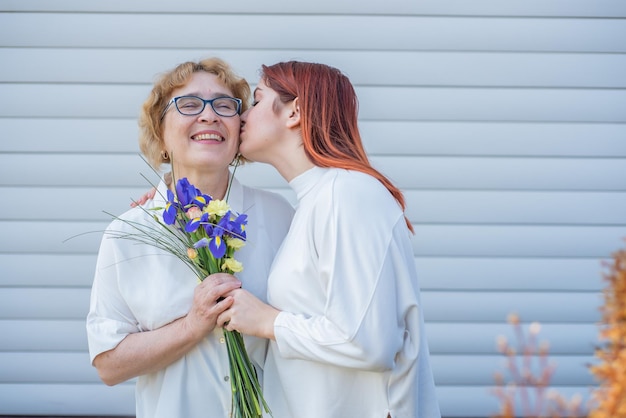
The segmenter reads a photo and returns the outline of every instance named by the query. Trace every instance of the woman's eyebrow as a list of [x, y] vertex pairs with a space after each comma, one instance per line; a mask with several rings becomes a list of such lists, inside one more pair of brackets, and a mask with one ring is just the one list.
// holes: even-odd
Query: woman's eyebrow
[[[233, 97], [232, 95], [227, 93], [221, 92], [214, 92], [209, 95], [209, 98], [226, 97]], [[182, 94], [182, 96], [191, 96], [202, 97], [202, 93], [196, 91], [194, 92], [190, 92]]]

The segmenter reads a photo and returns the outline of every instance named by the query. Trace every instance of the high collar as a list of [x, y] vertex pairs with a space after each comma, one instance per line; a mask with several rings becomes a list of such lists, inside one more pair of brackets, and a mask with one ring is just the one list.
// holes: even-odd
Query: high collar
[[298, 200], [300, 200], [316, 186], [322, 178], [330, 169], [316, 166], [311, 168], [292, 179], [289, 183], [289, 185], [296, 194]]

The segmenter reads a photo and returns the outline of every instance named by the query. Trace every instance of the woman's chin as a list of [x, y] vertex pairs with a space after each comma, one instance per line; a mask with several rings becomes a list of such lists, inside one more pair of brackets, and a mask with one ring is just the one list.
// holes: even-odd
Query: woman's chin
[[240, 145], [239, 149], [239, 153], [246, 159], [250, 161], [259, 161], [254, 157], [256, 157], [255, 152], [252, 151], [254, 150], [250, 150], [248, 146], [247, 148], [243, 142]]

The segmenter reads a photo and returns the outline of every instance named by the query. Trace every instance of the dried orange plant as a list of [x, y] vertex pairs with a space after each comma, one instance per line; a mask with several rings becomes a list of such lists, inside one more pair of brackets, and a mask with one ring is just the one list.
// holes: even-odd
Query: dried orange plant
[[604, 291], [604, 303], [602, 307], [602, 326], [599, 337], [606, 342], [604, 346], [596, 350], [596, 357], [602, 362], [591, 367], [591, 372], [601, 383], [599, 388], [593, 393], [592, 400], [595, 407], [590, 411], [589, 418], [626, 418], [626, 250], [621, 250], [613, 255], [612, 263], [608, 265], [609, 271], [604, 275], [607, 285]]
[[506, 382], [504, 373], [498, 372], [494, 376], [496, 384], [494, 393], [500, 402], [500, 412], [493, 418], [513, 418], [522, 416], [526, 418], [545, 417], [555, 418], [570, 417], [578, 417], [582, 415], [581, 408], [582, 400], [580, 396], [574, 396], [569, 402], [555, 390], [549, 390], [550, 382], [556, 367], [548, 361], [549, 346], [547, 342], [538, 342], [538, 335], [542, 326], [537, 322], [530, 323], [527, 337], [522, 328], [519, 317], [515, 314], [510, 314], [507, 321], [513, 326], [516, 340], [516, 346], [511, 345], [505, 336], [499, 336], [497, 340], [497, 350], [506, 356], [506, 369], [510, 380]]

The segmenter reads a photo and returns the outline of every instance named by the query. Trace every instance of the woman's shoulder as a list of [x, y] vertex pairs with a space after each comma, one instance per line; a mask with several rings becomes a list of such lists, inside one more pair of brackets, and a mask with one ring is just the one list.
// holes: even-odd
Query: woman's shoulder
[[331, 187], [331, 197], [333, 201], [345, 210], [351, 210], [358, 209], [362, 211], [369, 208], [373, 211], [383, 211], [402, 212], [396, 201], [387, 188], [377, 179], [369, 174], [353, 170], [336, 169], [332, 176]]
[[249, 202], [255, 206], [261, 206], [263, 209], [281, 212], [294, 213], [294, 206], [282, 195], [278, 193], [262, 189], [247, 186], [243, 185], [244, 196], [244, 200]]
[[160, 208], [155, 205], [154, 201], [150, 200], [146, 204], [134, 207], [119, 215], [111, 215], [112, 218], [108, 229], [114, 228], [117, 230], [135, 230], [132, 225], [135, 224], [147, 224], [152, 222], [157, 223], [153, 216], [159, 216], [161, 213]]
[[243, 187], [244, 195], [244, 212], [249, 215], [248, 220], [252, 223], [259, 225], [263, 228], [272, 232], [268, 236], [275, 239], [278, 246], [286, 234], [293, 218], [295, 210], [285, 197], [277, 193], [266, 190], [245, 186]]
[[345, 193], [356, 197], [365, 195], [379, 198], [391, 195], [384, 185], [376, 178], [368, 174], [356, 170], [334, 169], [331, 171], [333, 180], [332, 181], [332, 187], [335, 193], [341, 194]]

